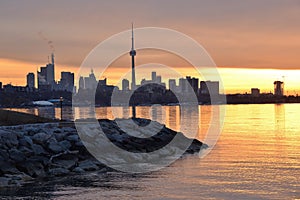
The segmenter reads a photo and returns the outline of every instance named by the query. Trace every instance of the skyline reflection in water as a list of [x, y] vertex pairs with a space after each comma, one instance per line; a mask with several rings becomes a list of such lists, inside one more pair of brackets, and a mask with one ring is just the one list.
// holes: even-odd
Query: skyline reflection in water
[[[88, 182], [96, 182], [97, 186], [77, 187], [71, 184], [58, 185], [53, 189], [44, 192], [54, 196], [58, 199], [118, 199], [126, 197], [133, 199], [143, 198], [148, 199], [172, 199], [176, 198], [197, 199], [300, 199], [300, 125], [299, 120], [300, 104], [264, 104], [260, 105], [226, 105], [226, 112], [223, 130], [217, 144], [208, 156], [202, 159], [196, 156], [188, 156], [178, 160], [170, 166], [152, 174], [145, 175], [134, 178], [119, 174], [116, 182], [112, 182], [108, 177], [106, 181], [96, 174], [93, 178], [88, 177]], [[161, 111], [150, 112], [151, 107], [137, 107], [138, 117], [150, 118], [155, 113], [158, 120], [166, 118], [166, 126], [176, 130], [180, 130], [180, 110], [178, 106], [163, 106]], [[198, 138], [203, 138], [210, 126], [214, 106], [199, 106], [199, 125]], [[114, 119], [111, 108], [96, 108], [97, 117]], [[87, 108], [79, 112], [75, 110], [77, 117], [89, 116], [94, 110]], [[188, 124], [195, 112], [191, 110], [184, 115], [183, 122]], [[130, 109], [117, 108], [118, 117], [130, 114]], [[55, 108], [54, 115], [52, 107], [51, 115], [60, 117], [59, 108]], [[65, 117], [72, 113], [70, 108], [64, 108]], [[48, 113], [46, 112], [37, 112], [35, 107], [34, 111], [24, 110], [17, 111], [36, 113]], [[110, 189], [104, 188], [107, 183], [111, 185]], [[130, 189], [132, 185], [139, 186], [134, 189]], [[104, 175], [112, 178], [117, 175]]]

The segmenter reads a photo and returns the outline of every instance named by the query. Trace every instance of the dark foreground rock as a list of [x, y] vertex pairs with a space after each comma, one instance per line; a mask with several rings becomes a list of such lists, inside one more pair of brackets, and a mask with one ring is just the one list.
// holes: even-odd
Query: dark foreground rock
[[[80, 138], [75, 127], [74, 123], [44, 123], [42, 124], [32, 124], [13, 126], [4, 126], [0, 127], [0, 187], [13, 186], [18, 186], [25, 182], [37, 178], [53, 176], [63, 176], [74, 173], [83, 173], [87, 171], [92, 171], [99, 170], [104, 172], [113, 170], [98, 161], [88, 152]], [[190, 140], [190, 148], [184, 149], [186, 153], [192, 153], [199, 152], [202, 147], [207, 147], [199, 141], [186, 138], [183, 134], [174, 131], [163, 126], [160, 132], [150, 137], [145, 138], [141, 138], [126, 134], [123, 130], [119, 128], [116, 122], [111, 120], [99, 120], [100, 127], [110, 141], [115, 145], [124, 150], [135, 153], [141, 152], [145, 153], [155, 151], [168, 144], [176, 135], [182, 140]], [[88, 134], [81, 136], [84, 141], [92, 140], [96, 137], [88, 132]], [[140, 126], [144, 124], [150, 123], [150, 120], [140, 119], [136, 119], [136, 123]], [[185, 148], [179, 146], [178, 148]]]

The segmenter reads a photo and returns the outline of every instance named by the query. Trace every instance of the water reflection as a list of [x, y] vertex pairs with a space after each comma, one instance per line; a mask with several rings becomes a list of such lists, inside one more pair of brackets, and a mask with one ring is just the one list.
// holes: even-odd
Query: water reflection
[[275, 112], [274, 114], [275, 128], [276, 131], [285, 131], [285, 105], [283, 104], [275, 104], [274, 106]]

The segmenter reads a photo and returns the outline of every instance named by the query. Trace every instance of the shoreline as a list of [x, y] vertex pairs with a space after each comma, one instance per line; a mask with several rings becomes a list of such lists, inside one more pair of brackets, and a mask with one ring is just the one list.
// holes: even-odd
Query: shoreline
[[[78, 134], [74, 122], [48, 122], [44, 123], [25, 124], [10, 126], [0, 126], [0, 187], [21, 186], [29, 181], [39, 180], [41, 178], [65, 176], [75, 174], [82, 174], [92, 171], [104, 172], [117, 171], [110, 168], [95, 159], [87, 150]], [[102, 119], [98, 121], [106, 135], [115, 145], [125, 150], [133, 152], [151, 152], [169, 143], [175, 135], [178, 135], [184, 140], [190, 141], [190, 146], [184, 150], [185, 154], [193, 154], [198, 152], [203, 148], [207, 148], [207, 145], [195, 139], [190, 139], [186, 137], [181, 133], [172, 130], [163, 126], [162, 130], [151, 138], [151, 141], [142, 142], [137, 138], [126, 135], [120, 129], [116, 128], [116, 123], [114, 120]], [[89, 134], [85, 135], [84, 142], [91, 140], [94, 141], [95, 134], [93, 133], [94, 127]], [[150, 120], [137, 118], [137, 123], [143, 124], [153, 122]], [[168, 157], [168, 153], [172, 156], [177, 150], [183, 147], [173, 147], [173, 149], [164, 156]], [[126, 158], [121, 159], [126, 163]], [[120, 158], [116, 158], [119, 163]], [[106, 153], [105, 156], [110, 155]], [[100, 140], [100, 146], [102, 141]]]

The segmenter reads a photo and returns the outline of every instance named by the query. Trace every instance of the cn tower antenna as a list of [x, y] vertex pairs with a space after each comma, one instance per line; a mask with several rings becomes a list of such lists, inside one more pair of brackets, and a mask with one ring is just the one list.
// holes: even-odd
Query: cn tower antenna
[[[132, 24], [132, 45], [130, 53], [132, 66], [132, 82], [131, 89], [133, 92], [136, 88], [136, 84], [135, 71], [135, 60], [136, 52], [134, 48], [134, 37], [133, 26], [133, 22]], [[136, 114], [135, 103], [133, 99], [132, 113], [132, 117], [135, 118], [136, 118]]]

